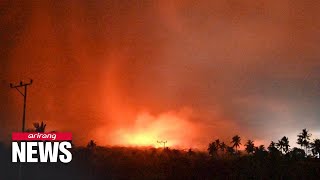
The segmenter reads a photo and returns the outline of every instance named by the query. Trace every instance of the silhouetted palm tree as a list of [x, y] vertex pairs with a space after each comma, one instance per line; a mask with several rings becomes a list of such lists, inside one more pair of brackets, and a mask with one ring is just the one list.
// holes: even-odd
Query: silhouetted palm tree
[[94, 149], [96, 146], [96, 142], [94, 140], [90, 140], [88, 144], [87, 143], [87, 148], [90, 149]]
[[280, 140], [279, 139], [277, 144], [276, 142], [276, 147], [277, 147], [279, 151], [283, 152], [283, 148], [284, 146], [282, 141]]
[[268, 145], [268, 150], [271, 151], [276, 149], [276, 143], [273, 141], [272, 140], [269, 146]]
[[269, 146], [268, 145], [268, 150], [271, 155], [279, 154], [280, 152], [276, 147], [276, 143], [272, 141], [271, 142]]
[[231, 146], [236, 148], [236, 152], [237, 152], [237, 148], [241, 145], [241, 140], [240, 136], [236, 135], [232, 138], [231, 144], [232, 142], [233, 146]]
[[310, 141], [309, 141], [312, 134], [308, 133], [308, 130], [307, 129], [303, 129], [301, 133], [298, 135], [296, 136], [298, 136], [297, 143], [298, 144], [302, 147], [301, 148], [304, 146], [305, 147], [305, 151], [306, 155], [307, 155], [309, 144], [310, 146]]
[[227, 148], [226, 149], [228, 154], [233, 155], [234, 155], [235, 151], [233, 147], [227, 146]]
[[220, 148], [222, 152], [225, 152], [226, 148], [227, 150], [227, 145], [223, 142], [221, 143], [220, 144]]
[[210, 142], [208, 149], [207, 149], [210, 156], [216, 156], [219, 148], [219, 144], [215, 143], [217, 142], [212, 142], [211, 144]]
[[289, 151], [289, 147], [290, 147], [288, 138], [285, 136], [280, 140], [279, 140], [277, 144], [276, 145], [279, 149], [281, 152], [287, 153]]
[[255, 148], [254, 149], [255, 145], [254, 147], [254, 141], [250, 140], [249, 139], [245, 145], [246, 148], [245, 149], [248, 154], [252, 154], [254, 152]]
[[254, 150], [255, 152], [255, 156], [259, 158], [265, 158], [268, 154], [266, 150], [265, 151], [265, 146], [263, 145], [261, 145], [258, 147], [253, 148], [256, 150]]
[[301, 136], [300, 135], [299, 133], [298, 138], [296, 143], [299, 145], [300, 145], [301, 149], [303, 145], [303, 140]]
[[258, 146], [260, 147], [255, 147], [255, 151], [257, 152], [260, 151], [261, 152], [266, 151], [265, 148], [265, 146], [263, 145]]
[[314, 140], [311, 144], [312, 152], [314, 156], [318, 156], [319, 159], [320, 151], [320, 139], [314, 139]]
[[35, 132], [40, 132], [41, 133], [45, 132], [46, 124], [42, 123], [44, 122], [42, 120], [41, 124], [37, 123], [33, 123], [34, 129], [35, 127]]
[[218, 152], [220, 148], [220, 141], [221, 140], [217, 139], [215, 141], [216, 146], [217, 144]]

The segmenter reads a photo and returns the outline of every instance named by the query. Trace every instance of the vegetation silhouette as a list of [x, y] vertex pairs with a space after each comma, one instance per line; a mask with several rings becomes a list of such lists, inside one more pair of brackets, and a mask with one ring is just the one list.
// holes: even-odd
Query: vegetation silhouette
[[39, 124], [40, 123], [35, 123], [33, 124], [36, 132], [41, 132], [41, 133], [45, 132], [46, 124], [43, 123], [43, 121]]
[[45, 132], [46, 126], [46, 125], [43, 121], [40, 123], [37, 122], [33, 123], [33, 129], [28, 128], [26, 131], [27, 132], [37, 132], [41, 133]]
[[94, 140], [90, 140], [87, 145], [88, 150], [89, 149], [93, 149], [96, 148], [96, 142]]
[[[320, 160], [318, 156], [320, 152], [320, 139], [309, 140], [311, 137], [306, 129], [298, 135], [297, 142], [303, 142], [305, 140], [309, 141], [308, 146], [312, 151], [312, 155], [306, 156], [306, 152], [305, 143], [299, 144], [301, 148], [295, 147], [291, 149], [289, 145], [289, 139], [285, 136], [276, 142], [271, 141], [267, 148], [263, 145], [255, 146], [254, 140], [247, 140], [243, 147], [241, 145], [241, 139], [239, 135], [233, 136], [229, 144], [217, 138], [208, 144], [207, 152], [191, 149], [181, 150], [168, 147], [164, 149], [151, 147], [138, 148], [130, 147], [100, 146], [93, 140], [89, 140], [86, 146], [76, 146], [71, 149], [73, 159], [69, 164], [57, 163], [31, 163], [24, 164], [23, 178], [35, 180], [46, 179], [74, 179], [81, 180], [128, 179], [155, 179], [159, 180], [174, 179], [245, 179], [318, 179], [320, 176]], [[11, 163], [11, 148], [0, 143], [0, 153], [1, 157], [0, 168], [4, 172], [1, 179], [17, 179], [18, 163]], [[45, 132], [46, 124], [42, 122], [40, 123], [34, 123], [33, 131]], [[299, 135], [303, 137], [301, 141]]]
[[241, 144], [241, 140], [240, 136], [236, 135], [232, 138], [231, 144], [232, 143], [234, 144], [231, 146], [236, 148], [235, 151], [238, 152], [237, 150], [238, 148]]
[[255, 149], [254, 142], [252, 140], [248, 140], [246, 144], [245, 145], [246, 148], [245, 149], [248, 154], [252, 154], [253, 153]]
[[279, 149], [281, 152], [288, 153], [290, 145], [289, 146], [289, 142], [288, 137], [285, 136], [281, 138], [276, 145]]
[[217, 140], [209, 144], [208, 151], [209, 155], [212, 156], [217, 156], [220, 144], [219, 141], [219, 139], [217, 139]]
[[308, 148], [310, 145], [310, 141], [309, 141], [312, 134], [309, 133], [307, 129], [303, 129], [301, 133], [298, 135], [297, 144], [298, 144], [302, 147], [300, 148], [304, 147], [305, 149], [306, 156], [308, 153]]
[[226, 151], [227, 147], [227, 145], [223, 142], [221, 143], [220, 144], [220, 148], [223, 153]]
[[314, 141], [310, 143], [311, 145], [311, 151], [312, 149], [313, 156], [317, 156], [319, 159], [320, 151], [320, 139], [314, 139]]

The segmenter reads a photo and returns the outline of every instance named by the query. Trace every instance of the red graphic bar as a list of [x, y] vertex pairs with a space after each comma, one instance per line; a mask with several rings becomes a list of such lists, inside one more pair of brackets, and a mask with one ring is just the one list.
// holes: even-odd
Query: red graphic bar
[[72, 133], [66, 132], [59, 132], [47, 133], [29, 132], [23, 132], [25, 133], [19, 132], [13, 132], [12, 135], [12, 141], [35, 141], [39, 140], [44, 141], [68, 141], [72, 140]]

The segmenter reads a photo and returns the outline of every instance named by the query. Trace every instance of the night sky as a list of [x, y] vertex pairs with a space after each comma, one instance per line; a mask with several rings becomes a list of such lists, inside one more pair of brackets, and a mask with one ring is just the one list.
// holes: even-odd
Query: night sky
[[315, 138], [320, 136], [320, 1], [264, 0], [190, 1], [104, 1], [0, 1], [0, 3], [0, 141], [10, 141], [10, 132], [21, 130], [22, 107], [23, 98], [16, 90], [9, 88], [9, 82], [18, 83], [32, 78], [35, 82], [28, 88], [27, 117], [27, 127], [31, 128], [33, 122], [45, 121], [48, 130], [72, 132], [76, 144], [84, 144], [93, 138], [100, 145], [155, 145], [157, 140], [168, 140], [168, 146], [204, 148], [212, 139], [219, 138], [228, 142], [233, 135], [238, 134], [245, 140], [249, 138], [267, 146], [271, 140], [275, 141], [286, 135], [294, 146], [297, 134], [304, 128], [308, 128]]

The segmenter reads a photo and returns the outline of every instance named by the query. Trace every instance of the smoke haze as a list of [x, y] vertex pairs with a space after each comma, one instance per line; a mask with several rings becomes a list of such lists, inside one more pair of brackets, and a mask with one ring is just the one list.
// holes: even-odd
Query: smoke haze
[[185, 148], [191, 147], [202, 148], [215, 138], [228, 139], [237, 133], [244, 139], [253, 139], [266, 145], [271, 140], [276, 140], [285, 135], [290, 137], [291, 143], [295, 143], [297, 134], [303, 128], [307, 128], [315, 136], [320, 136], [319, 86], [320, 78], [320, 1], [257, 1], [247, 0], [239, 2], [234, 0], [222, 1], [128, 1], [121, 1], [0, 1], [0, 76], [1, 80], [0, 97], [1, 102], [0, 111], [0, 141], [10, 140], [10, 132], [21, 130], [22, 98], [15, 90], [9, 88], [9, 83], [32, 78], [35, 82], [28, 88], [27, 117], [27, 126], [32, 128], [32, 123], [38, 121], [46, 121], [48, 130], [73, 131], [76, 144], [84, 144], [93, 138], [101, 145], [155, 145], [157, 140], [167, 140], [169, 145]]

